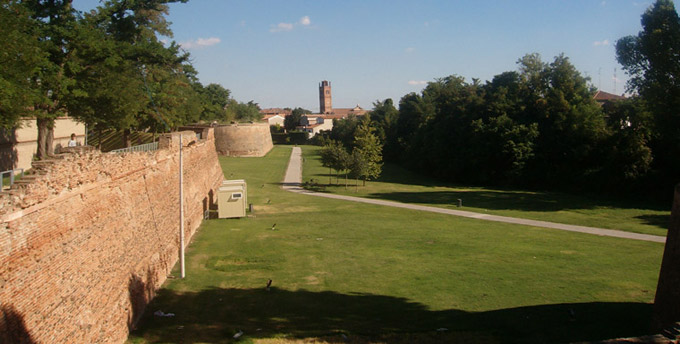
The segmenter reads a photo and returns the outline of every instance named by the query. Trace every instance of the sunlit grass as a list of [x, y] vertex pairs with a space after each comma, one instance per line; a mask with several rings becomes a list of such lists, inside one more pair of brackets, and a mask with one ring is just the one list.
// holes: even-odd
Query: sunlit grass
[[[658, 244], [484, 221], [314, 197], [283, 191], [280, 186], [291, 148], [278, 146], [264, 158], [220, 158], [227, 178], [245, 178], [255, 211], [249, 218], [206, 220], [187, 251], [187, 279], [169, 279], [145, 313], [130, 342], [219, 343], [232, 341], [234, 334], [244, 331], [240, 341], [291, 342], [303, 339], [336, 342], [347, 339], [356, 342], [566, 342], [608, 338], [646, 333], [663, 246]], [[153, 317], [156, 309], [177, 314], [171, 318]], [[270, 278], [273, 282], [270, 292], [264, 288]]]

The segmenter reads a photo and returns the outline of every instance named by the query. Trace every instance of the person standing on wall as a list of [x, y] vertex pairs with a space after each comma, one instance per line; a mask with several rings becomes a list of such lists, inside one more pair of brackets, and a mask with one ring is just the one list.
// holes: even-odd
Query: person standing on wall
[[68, 147], [74, 147], [78, 146], [78, 142], [76, 140], [76, 134], [72, 132], [70, 140], [68, 142]]

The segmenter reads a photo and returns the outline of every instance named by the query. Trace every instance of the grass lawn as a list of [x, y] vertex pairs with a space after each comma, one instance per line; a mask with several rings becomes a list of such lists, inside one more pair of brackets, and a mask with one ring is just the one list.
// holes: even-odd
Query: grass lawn
[[[659, 244], [491, 222], [307, 196], [283, 191], [280, 186], [291, 148], [277, 145], [265, 158], [220, 158], [226, 178], [246, 178], [250, 202], [256, 206], [249, 218], [205, 220], [187, 251], [187, 279], [169, 279], [149, 306], [138, 327], [129, 338], [130, 343], [228, 343], [239, 330], [244, 333], [238, 342], [288, 343], [317, 340], [330, 343], [350, 342], [449, 342], [480, 343], [507, 342], [530, 343], [583, 341], [646, 334], [664, 245]], [[154, 317], [156, 310], [175, 313], [175, 318]], [[271, 291], [264, 290], [268, 279], [273, 280]]]
[[[332, 177], [333, 185], [329, 185], [329, 170], [321, 166], [318, 146], [303, 146], [304, 167], [303, 172], [303, 181], [313, 180], [322, 185], [318, 191], [411, 203], [490, 214], [601, 228], [613, 229], [655, 235], [666, 236], [670, 218], [671, 204], [663, 205], [607, 199], [599, 199], [554, 192], [540, 192], [451, 185], [421, 176], [392, 164], [384, 164], [383, 175], [376, 181], [370, 181], [364, 186], [354, 187], [354, 180], [349, 181], [351, 187], [345, 188], [344, 177], [337, 181]], [[462, 199], [463, 207], [457, 208], [458, 199]]]

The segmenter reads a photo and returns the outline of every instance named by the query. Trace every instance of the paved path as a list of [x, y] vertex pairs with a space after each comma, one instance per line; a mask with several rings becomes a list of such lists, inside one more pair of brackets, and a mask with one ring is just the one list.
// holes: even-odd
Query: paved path
[[357, 202], [417, 210], [451, 215], [490, 221], [500, 222], [556, 229], [575, 232], [645, 241], [665, 243], [666, 237], [614, 230], [572, 225], [509, 217], [477, 213], [473, 212], [402, 203], [390, 201], [324, 193], [315, 192], [307, 190], [301, 187], [302, 175], [302, 168], [301, 147], [294, 147], [292, 151], [288, 166], [283, 183], [283, 188], [288, 191], [313, 196]]

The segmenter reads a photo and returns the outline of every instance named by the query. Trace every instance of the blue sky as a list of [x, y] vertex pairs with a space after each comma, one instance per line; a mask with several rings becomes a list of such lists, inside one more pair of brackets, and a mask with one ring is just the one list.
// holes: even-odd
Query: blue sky
[[[370, 109], [374, 101], [391, 98], [396, 102], [407, 93], [421, 91], [427, 81], [453, 74], [485, 81], [502, 72], [516, 70], [516, 61], [525, 54], [538, 52], [547, 63], [563, 52], [583, 75], [592, 77], [591, 83], [605, 91], [620, 94], [624, 92], [627, 78], [615, 58], [615, 42], [623, 36], [636, 34], [641, 30], [640, 16], [653, 2], [640, 0], [541, 0], [353, 1], [325, 1], [192, 0], [184, 4], [171, 4], [168, 20], [172, 22], [173, 38], [191, 53], [193, 63], [203, 84], [218, 83], [231, 90], [233, 97], [240, 101], [254, 100], [262, 107], [302, 107], [318, 112], [318, 83], [322, 80], [332, 81], [333, 107], [352, 107], [357, 104]], [[82, 10], [96, 6], [97, 0], [75, 0], [73, 5]], [[615, 68], [618, 81], [614, 81]]]

